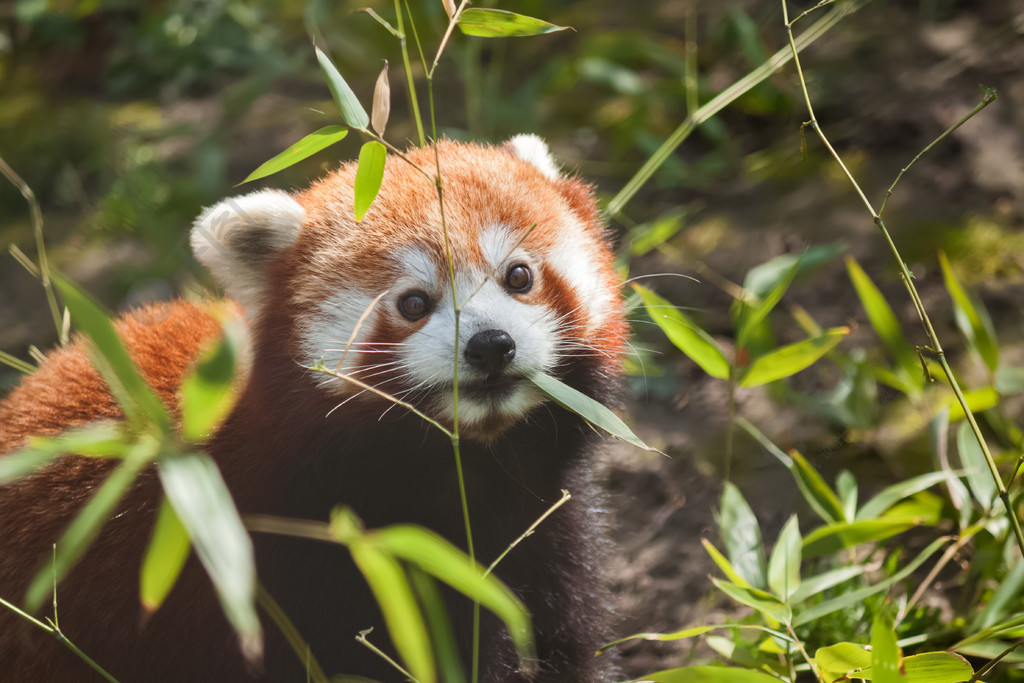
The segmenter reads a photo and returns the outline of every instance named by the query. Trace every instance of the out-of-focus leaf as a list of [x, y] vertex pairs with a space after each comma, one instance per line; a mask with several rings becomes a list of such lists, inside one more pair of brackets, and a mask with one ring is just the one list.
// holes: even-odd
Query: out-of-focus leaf
[[726, 554], [732, 566], [739, 575], [754, 588], [767, 587], [765, 551], [757, 519], [750, 507], [737, 487], [730, 482], [726, 482], [721, 495], [719, 517], [719, 529]]
[[569, 27], [555, 25], [538, 19], [503, 10], [480, 8], [470, 8], [463, 11], [460, 16], [458, 25], [463, 34], [479, 37], [516, 37], [537, 35], [565, 30]]
[[381, 610], [391, 639], [403, 662], [411, 674], [421, 683], [433, 683], [436, 679], [433, 654], [424, 620], [401, 565], [395, 558], [376, 544], [356, 537], [347, 544], [354, 560], [370, 587]]
[[720, 666], [700, 665], [661, 671], [646, 675], [634, 680], [635, 683], [778, 683], [779, 679], [764, 673], [752, 670]]
[[[910, 683], [964, 683], [973, 677], [974, 671], [970, 664], [960, 655], [950, 652], [929, 652], [902, 658], [901, 667], [902, 676], [898, 680]], [[873, 667], [863, 671], [849, 674], [850, 679], [871, 680], [883, 680], [873, 678]]]
[[901, 683], [900, 664], [901, 654], [897, 644], [897, 638], [893, 626], [892, 616], [884, 605], [875, 615], [873, 620], [871, 640], [872, 645], [871, 660], [872, 679], [878, 683]]
[[243, 654], [251, 661], [257, 661], [262, 654], [262, 632], [255, 608], [256, 576], [252, 544], [228, 490], [213, 460], [203, 453], [167, 454], [159, 460], [158, 473], [166, 495], [181, 523], [187, 531], [197, 555], [211, 579], [226, 615], [238, 635]]
[[863, 565], [851, 565], [830, 570], [818, 575], [803, 578], [799, 587], [790, 597], [789, 602], [793, 605], [798, 605], [802, 602], [827, 590], [859, 576], [867, 572], [870, 567]]
[[794, 513], [789, 519], [780, 532], [770, 557], [768, 565], [768, 584], [774, 594], [787, 601], [800, 585], [801, 578], [802, 542], [797, 518]]
[[1000, 366], [996, 371], [994, 384], [997, 391], [1002, 394], [1015, 394], [1024, 392], [1024, 367], [1016, 367]]
[[839, 327], [827, 330], [824, 334], [778, 348], [753, 360], [740, 377], [739, 384], [743, 387], [753, 387], [794, 375], [810, 366], [839, 343], [849, 332], [849, 328]]
[[33, 578], [25, 598], [26, 610], [31, 613], [37, 611], [52, 590], [54, 580], [61, 580], [82, 555], [99, 532], [101, 528], [111, 517], [114, 509], [141, 470], [155, 457], [160, 447], [159, 441], [144, 434], [131, 448], [117, 468], [111, 473], [74, 519], [57, 544], [55, 559]]
[[632, 228], [629, 233], [629, 251], [635, 256], [640, 256], [649, 252], [672, 239], [683, 227], [686, 211], [682, 209], [677, 209], [661, 215], [652, 221]]
[[360, 152], [355, 182], [354, 213], [357, 223], [362, 220], [376, 198], [382, 183], [387, 150], [385, 146], [376, 140], [371, 140], [363, 144]]
[[436, 655], [439, 678], [446, 683], [464, 683], [466, 679], [457, 644], [447, 613], [442, 596], [434, 579], [422, 571], [414, 567], [409, 567], [410, 582], [421, 604], [426, 626], [431, 637]]
[[871, 653], [863, 646], [848, 642], [841, 642], [830, 646], [819, 648], [815, 653], [814, 658], [824, 681], [839, 681], [849, 673], [871, 667]]
[[144, 558], [140, 574], [140, 600], [145, 611], [150, 614], [157, 611], [176, 582], [189, 554], [190, 546], [188, 535], [169, 502], [164, 499], [159, 510], [152, 536]]
[[975, 633], [990, 627], [1011, 615], [1019, 608], [1021, 594], [1024, 590], [1024, 562], [1017, 562], [1004, 577], [996, 590], [988, 601], [974, 616], [969, 632]]
[[836, 480], [836, 492], [841, 502], [844, 513], [844, 518], [851, 520], [855, 518], [858, 504], [858, 484], [856, 478], [849, 470], [843, 469], [838, 474]]
[[[754, 294], [760, 299], [756, 302], [740, 301], [736, 302], [738, 313], [735, 318], [735, 322], [737, 329], [737, 347], [746, 348], [748, 339], [776, 306], [784, 295], [799, 271], [801, 262], [798, 257], [788, 269], [781, 271], [773, 287], [764, 294]], [[757, 267], [762, 268], [772, 265], [777, 259]]]
[[786, 642], [792, 642], [792, 637], [783, 632], [755, 624], [729, 623], [696, 627], [669, 633], [638, 633], [617, 640], [607, 644], [597, 650], [598, 655], [617, 645], [631, 640], [668, 641], [686, 639], [702, 635], [714, 630], [737, 629], [760, 630]]
[[206, 439], [226, 416], [235, 403], [236, 397], [233, 384], [236, 366], [241, 349], [240, 333], [229, 329], [234, 323], [227, 321], [223, 335], [214, 347], [206, 351], [197, 367], [183, 379], [181, 390], [182, 438], [188, 441], [197, 442]]
[[958, 512], [958, 517], [961, 528], [968, 527], [972, 513], [971, 496], [968, 489], [951, 468], [949, 460], [949, 418], [950, 412], [948, 408], [938, 410], [928, 426], [930, 446], [934, 454], [938, 469], [943, 475], [950, 502]]
[[131, 445], [124, 441], [117, 424], [105, 422], [67, 431], [56, 437], [30, 437], [26, 448], [11, 453], [0, 458], [0, 487], [30, 474], [43, 467], [56, 458], [65, 454], [76, 454], [97, 457], [122, 457]]
[[805, 557], [817, 557], [834, 553], [842, 549], [856, 546], [862, 543], [881, 541], [915, 526], [937, 524], [941, 518], [942, 500], [936, 496], [922, 493], [913, 499], [897, 504], [880, 516], [851, 522], [840, 522], [817, 528], [806, 536], [803, 549]]
[[873, 595], [886, 591], [891, 586], [903, 580], [912, 573], [937, 551], [949, 542], [949, 538], [939, 538], [934, 541], [898, 572], [874, 584], [861, 589], [853, 590], [800, 611], [795, 614], [793, 622], [794, 627], [816, 620], [823, 616], [861, 602]]
[[579, 391], [544, 373], [538, 373], [528, 378], [536, 387], [560, 406], [584, 418], [587, 422], [628, 443], [648, 451], [654, 450], [637, 437], [621, 419], [605, 406]]
[[53, 282], [61, 294], [74, 322], [93, 342], [93, 359], [121, 407], [130, 425], [137, 431], [150, 423], [166, 435], [170, 430], [170, 421], [164, 406], [139, 374], [109, 319], [100, 306], [69, 281], [59, 276], [53, 276]]
[[388, 63], [386, 59], [384, 66], [378, 77], [375, 86], [371, 111], [371, 123], [374, 130], [383, 137], [390, 113], [391, 94], [388, 73]]
[[702, 537], [701, 542], [711, 558], [730, 581], [744, 587], [749, 587], [750, 585], [735, 569], [729, 561], [711, 542]]
[[746, 588], [712, 577], [712, 581], [717, 588], [742, 604], [752, 607], [775, 621], [786, 623], [790, 621], [792, 614], [789, 606], [767, 592], [753, 588]]
[[422, 528], [406, 525], [395, 525], [371, 532], [375, 545], [385, 552], [412, 564], [472, 599], [498, 616], [504, 623], [524, 662], [528, 662], [533, 655], [532, 633], [529, 616], [525, 608], [515, 595], [493, 575], [485, 575], [482, 567], [473, 563], [466, 555], [435, 533]]
[[964, 421], [957, 427], [956, 442], [961, 463], [971, 492], [980, 505], [986, 510], [990, 510], [998, 491], [980, 445], [968, 422]]
[[856, 515], [856, 520], [869, 520], [881, 514], [899, 501], [929, 488], [945, 480], [945, 474], [941, 472], [932, 472], [916, 476], [889, 486], [874, 496], [862, 506]]
[[349, 129], [341, 125], [329, 125], [307, 135], [282, 152], [260, 165], [242, 181], [242, 184], [272, 175], [293, 165], [338, 142], [347, 136]]
[[957, 278], [945, 254], [940, 252], [939, 259], [945, 285], [953, 302], [955, 319], [969, 346], [978, 356], [991, 372], [995, 372], [999, 364], [999, 350], [990, 316], [982, 306], [976, 304]]
[[[785, 280], [791, 280], [793, 275], [805, 272], [834, 258], [846, 248], [842, 244], [833, 244], [812, 246], [798, 254], [786, 254], [776, 257], [749, 270], [744, 279], [743, 288], [752, 293], [760, 299], [764, 299], [771, 291], [776, 289]], [[795, 268], [796, 273], [790, 273]]]
[[666, 300], [644, 287], [634, 284], [634, 288], [640, 295], [650, 317], [662, 330], [673, 344], [711, 376], [720, 379], [728, 379], [730, 372], [730, 365], [728, 360], [710, 336], [693, 321]]
[[789, 454], [792, 464], [791, 471], [801, 492], [808, 503], [819, 515], [825, 522], [837, 522], [845, 519], [843, 506], [838, 497], [804, 456], [796, 450], [792, 450]]
[[[999, 404], [1000, 396], [996, 389], [992, 387], [982, 387], [963, 392], [966, 401], [972, 413], [977, 414], [993, 408]], [[949, 396], [945, 403], [949, 410], [950, 420], [955, 422], [965, 419], [965, 414], [961, 405], [955, 396]]]
[[917, 392], [923, 388], [924, 377], [917, 353], [904, 335], [898, 320], [881, 292], [854, 258], [850, 256], [846, 260], [847, 271], [862, 305], [874, 330], [897, 363], [900, 373], [900, 379]]
[[369, 124], [369, 116], [345, 80], [326, 54], [321, 51], [319, 47], [315, 47], [316, 58], [327, 78], [328, 85], [347, 125], [358, 130], [366, 131]]

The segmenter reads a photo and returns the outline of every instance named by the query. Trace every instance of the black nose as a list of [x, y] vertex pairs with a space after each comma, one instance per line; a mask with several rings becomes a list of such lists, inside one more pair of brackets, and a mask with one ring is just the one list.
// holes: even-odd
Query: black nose
[[466, 346], [464, 355], [467, 362], [473, 367], [491, 377], [496, 376], [508, 366], [515, 356], [515, 342], [506, 331], [493, 329], [476, 333], [471, 337]]

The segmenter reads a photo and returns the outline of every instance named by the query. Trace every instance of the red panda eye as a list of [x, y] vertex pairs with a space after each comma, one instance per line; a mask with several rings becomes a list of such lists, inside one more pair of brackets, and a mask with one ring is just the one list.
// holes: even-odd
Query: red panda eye
[[399, 310], [404, 317], [410, 321], [414, 321], [419, 319], [431, 312], [431, 302], [427, 294], [421, 291], [416, 290], [405, 293], [399, 300], [398, 305]]
[[533, 276], [529, 267], [524, 264], [516, 264], [510, 268], [506, 277], [506, 284], [509, 290], [519, 293], [525, 293], [531, 289], [533, 282]]

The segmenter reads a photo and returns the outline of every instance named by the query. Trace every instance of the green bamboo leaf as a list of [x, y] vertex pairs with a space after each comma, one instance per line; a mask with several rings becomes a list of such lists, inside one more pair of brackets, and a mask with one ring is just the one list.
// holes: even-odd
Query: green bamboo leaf
[[495, 37], [517, 37], [537, 35], [566, 30], [568, 27], [555, 25], [545, 21], [503, 10], [476, 8], [470, 8], [464, 10], [460, 16], [458, 26], [465, 35], [490, 38]]
[[318, 46], [314, 48], [318, 62], [327, 77], [327, 81], [333, 97], [341, 110], [343, 118], [347, 125], [361, 131], [366, 131], [369, 124], [369, 116], [345, 80], [326, 54], [321, 51]]
[[850, 256], [846, 260], [847, 271], [862, 305], [867, 313], [871, 326], [897, 363], [902, 381], [919, 392], [923, 388], [924, 380], [923, 372], [916, 351], [903, 334], [899, 321], [881, 292], [854, 258]]
[[226, 321], [222, 335], [215, 346], [205, 352], [196, 368], [183, 379], [181, 390], [181, 408], [182, 414], [181, 435], [187, 441], [198, 442], [206, 439], [227, 415], [237, 399], [234, 384], [235, 370], [242, 347], [241, 333], [231, 321]]
[[[910, 656], [903, 658], [901, 664], [902, 675], [898, 680], [910, 683], [963, 683], [972, 679], [974, 674], [974, 670], [968, 661], [958, 654], [950, 652], [930, 652]], [[869, 680], [883, 680], [874, 678], [872, 668], [848, 674], [850, 679]], [[1004, 646], [1000, 645], [999, 650]]]
[[257, 661], [262, 652], [262, 632], [255, 608], [256, 576], [252, 544], [228, 490], [213, 460], [203, 453], [167, 454], [159, 460], [158, 473], [167, 498], [181, 523], [187, 531], [197, 555], [211, 579], [226, 615], [237, 633], [243, 654], [251, 661]]
[[[999, 404], [1001, 398], [995, 387], [987, 386], [975, 389], [965, 390], [963, 394], [969, 408], [975, 415], [995, 407]], [[965, 413], [958, 399], [954, 396], [950, 396], [945, 400], [945, 405], [949, 410], [949, 419], [954, 422], [965, 419]]]
[[466, 678], [462, 662], [459, 655], [458, 644], [454, 635], [444, 602], [436, 581], [424, 572], [414, 567], [408, 569], [410, 582], [421, 605], [426, 627], [431, 637], [436, 655], [439, 678], [446, 683], [465, 683]]
[[751, 607], [777, 622], [788, 623], [792, 617], [792, 611], [788, 605], [769, 593], [755, 588], [745, 588], [735, 584], [712, 577], [712, 581], [717, 588], [738, 602]]
[[671, 641], [692, 638], [715, 630], [734, 629], [757, 630], [771, 635], [776, 638], [786, 642], [793, 642], [792, 637], [781, 631], [772, 629], [756, 624], [727, 623], [714, 625], [696, 627], [668, 633], [638, 633], [617, 640], [607, 644], [598, 649], [595, 654], [599, 655], [619, 644], [632, 640], [663, 641]]
[[728, 579], [734, 583], [748, 588], [750, 585], [733, 567], [727, 558], [709, 541], [705, 538], [701, 538], [701, 542], [711, 558]]
[[768, 565], [768, 585], [774, 594], [784, 600], [788, 600], [798, 588], [801, 580], [802, 540], [796, 515], [794, 514], [789, 519], [780, 532], [770, 557]]
[[400, 563], [391, 555], [376, 544], [358, 536], [348, 542], [348, 547], [354, 560], [370, 587], [383, 615], [390, 637], [403, 662], [415, 679], [423, 683], [433, 683], [436, 679], [433, 654], [423, 617]]
[[840, 681], [851, 672], [858, 671], [870, 667], [871, 663], [871, 653], [863, 646], [848, 642], [841, 642], [830, 646], [819, 648], [815, 653], [814, 658], [824, 681]]
[[869, 567], [862, 565], [853, 565], [836, 568], [815, 576], [803, 578], [799, 587], [790, 597], [788, 602], [792, 605], [798, 605], [804, 601], [834, 587], [851, 580], [867, 572]]
[[730, 482], [726, 482], [721, 496], [718, 520], [720, 533], [727, 557], [735, 571], [751, 586], [755, 588], [767, 587], [765, 551], [757, 518], [737, 487]]
[[838, 327], [827, 330], [820, 336], [808, 338], [799, 342], [781, 347], [754, 359], [740, 377], [740, 387], [755, 387], [793, 375], [807, 368], [838, 344], [850, 332], [849, 328]]
[[971, 622], [969, 632], [974, 633], [990, 627], [1002, 620], [1012, 615], [1019, 605], [1021, 593], [1024, 592], [1024, 562], [1017, 562], [1006, 575], [984, 607], [977, 611]]
[[150, 542], [143, 560], [140, 575], [140, 600], [145, 611], [150, 614], [158, 610], [175, 584], [189, 554], [190, 546], [188, 535], [169, 502], [165, 498], [160, 507]]
[[371, 532], [375, 546], [390, 555], [412, 564], [428, 574], [449, 585], [497, 615], [505, 624], [524, 663], [529, 662], [533, 655], [532, 633], [529, 616], [525, 608], [515, 595], [493, 575], [485, 575], [482, 567], [472, 562], [465, 554], [435, 533], [423, 528], [406, 525], [395, 525]]
[[946, 473], [942, 472], [932, 472], [916, 476], [901, 482], [888, 486], [865, 503], [856, 514], [856, 520], [871, 520], [884, 512], [897, 502], [945, 481]]
[[937, 524], [941, 518], [942, 500], [936, 496], [921, 494], [914, 499], [897, 504], [879, 517], [849, 522], [839, 522], [820, 527], [808, 534], [804, 541], [803, 551], [805, 557], [809, 558], [827, 555], [864, 543], [882, 541], [916, 526]]
[[607, 407], [579, 391], [544, 373], [538, 373], [528, 378], [536, 387], [560, 406], [580, 416], [588, 422], [613, 436], [644, 450], [658, 452], [647, 445], [629, 429], [627, 425]]
[[144, 435], [132, 447], [118, 467], [108, 476], [94, 496], [85, 505], [58, 541], [53, 562], [46, 565], [34, 578], [30, 585], [25, 598], [26, 610], [31, 613], [36, 612], [51, 593], [54, 580], [60, 581], [80, 558], [99, 532], [101, 528], [112, 516], [115, 508], [143, 468], [153, 460], [159, 451], [160, 445], [156, 439]]
[[756, 297], [757, 301], [737, 301], [736, 315], [734, 319], [737, 330], [737, 347], [746, 348], [749, 337], [755, 333], [757, 329], [781, 300], [800, 270], [802, 261], [800, 257], [787, 254], [773, 259], [750, 270], [745, 278], [744, 289]]
[[307, 135], [277, 155], [263, 163], [245, 178], [241, 184], [269, 176], [287, 168], [338, 142], [346, 137], [348, 133], [348, 128], [340, 125], [329, 125]]
[[934, 541], [898, 572], [872, 585], [845, 593], [835, 598], [826, 600], [807, 609], [799, 611], [791, 624], [795, 627], [813, 621], [831, 613], [862, 602], [869, 597], [888, 590], [891, 586], [904, 580], [914, 572], [936, 552], [951, 540], [948, 538], [939, 538]]
[[843, 505], [836, 494], [803, 455], [796, 450], [792, 450], [789, 454], [792, 463], [791, 472], [806, 501], [824, 521], [831, 523], [846, 520]]
[[841, 502], [844, 513], [844, 518], [851, 520], [856, 518], [857, 507], [858, 503], [858, 484], [856, 478], [849, 470], [844, 469], [839, 472], [836, 478], [836, 492], [838, 497]]
[[131, 445], [124, 441], [119, 426], [114, 423], [105, 422], [87, 426], [83, 428], [70, 430], [56, 437], [29, 437], [26, 448], [9, 454], [0, 458], [0, 486], [10, 483], [22, 477], [30, 475], [61, 455], [74, 454], [98, 457], [123, 457]]
[[963, 420], [958, 427], [956, 435], [957, 447], [962, 467], [965, 471], [967, 482], [972, 494], [986, 511], [990, 510], [998, 491], [980, 445], [969, 423]]
[[871, 660], [872, 679], [878, 683], [901, 683], [900, 666], [901, 653], [897, 645], [897, 637], [893, 627], [893, 620], [887, 606], [883, 606], [875, 615], [873, 620], [871, 640], [872, 645]]
[[634, 683], [779, 683], [779, 679], [770, 675], [756, 671], [730, 667], [706, 665], [698, 665], [661, 671], [646, 675], [634, 680]]
[[376, 198], [382, 183], [387, 150], [385, 146], [376, 140], [372, 140], [365, 143], [361, 148], [355, 181], [354, 215], [357, 222], [362, 220]]
[[142, 378], [123, 345], [108, 317], [99, 305], [69, 281], [59, 276], [53, 276], [53, 282], [59, 291], [77, 327], [92, 340], [91, 354], [92, 359], [113, 393], [133, 430], [140, 431], [147, 425], [153, 425], [166, 435], [170, 432], [170, 420], [162, 403]]
[[999, 349], [991, 319], [986, 310], [981, 305], [976, 305], [969, 294], [957, 278], [945, 254], [940, 251], [939, 258], [945, 285], [953, 302], [954, 316], [958, 326], [964, 335], [971, 350], [978, 356], [991, 372], [995, 372], [999, 364]]
[[662, 330], [673, 344], [711, 376], [720, 379], [728, 379], [730, 372], [729, 361], [711, 337], [698, 325], [670, 303], [647, 288], [634, 284], [633, 288], [639, 293], [650, 317]]

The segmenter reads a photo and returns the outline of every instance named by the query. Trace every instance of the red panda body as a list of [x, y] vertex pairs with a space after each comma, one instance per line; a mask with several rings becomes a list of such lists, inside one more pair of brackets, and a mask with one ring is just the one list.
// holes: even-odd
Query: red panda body
[[[457, 356], [461, 453], [476, 554], [485, 565], [494, 559], [568, 489], [574, 497], [501, 562], [496, 571], [531, 611], [537, 647], [536, 673], [523, 674], [503, 627], [485, 611], [481, 631], [481, 681], [603, 681], [612, 674], [594, 650], [611, 636], [599, 565], [601, 541], [590, 468], [597, 437], [580, 419], [544, 399], [525, 377], [541, 370], [602, 401], [616, 392], [626, 331], [609, 249], [588, 186], [560, 175], [539, 139], [521, 136], [498, 148], [444, 143], [440, 149], [451, 270], [434, 183], [401, 159], [389, 158], [380, 195], [360, 225], [352, 219], [354, 164], [347, 165], [296, 196], [266, 191], [226, 201], [204, 212], [193, 229], [193, 249], [247, 313], [252, 341], [246, 385], [233, 411], [206, 443], [242, 512], [325, 521], [338, 503], [348, 505], [371, 527], [410, 522], [426, 526], [464, 548], [465, 532], [451, 442], [423, 419], [342, 379], [308, 369], [320, 362], [402, 399], [451, 426], [454, 360]], [[138, 624], [137, 573], [161, 495], [156, 476], [145, 473], [82, 561], [58, 588], [60, 627], [74, 643], [123, 681], [244, 681], [252, 678], [204, 573], [193, 557], [163, 607], [143, 625]], [[353, 638], [373, 625], [372, 642], [388, 645], [378, 608], [343, 547], [301, 539], [253, 534], [259, 579], [293, 622], [326, 672], [399, 680], [395, 672]], [[110, 469], [109, 462], [70, 457], [0, 492], [0, 596], [17, 602], [68, 522]], [[0, 453], [19, 448], [28, 436], [118, 415], [116, 405], [78, 347], [56, 352], [0, 406]], [[118, 328], [147, 379], [172, 409], [181, 378], [201, 347], [219, 328], [205, 309], [180, 302], [132, 314]], [[86, 680], [89, 672], [75, 656], [8, 611], [0, 611], [0, 662], [4, 680]], [[263, 681], [305, 680], [304, 666], [266, 619]], [[446, 593], [449, 615], [468, 670], [472, 603]], [[432, 174], [433, 150], [415, 150], [409, 158]]]

